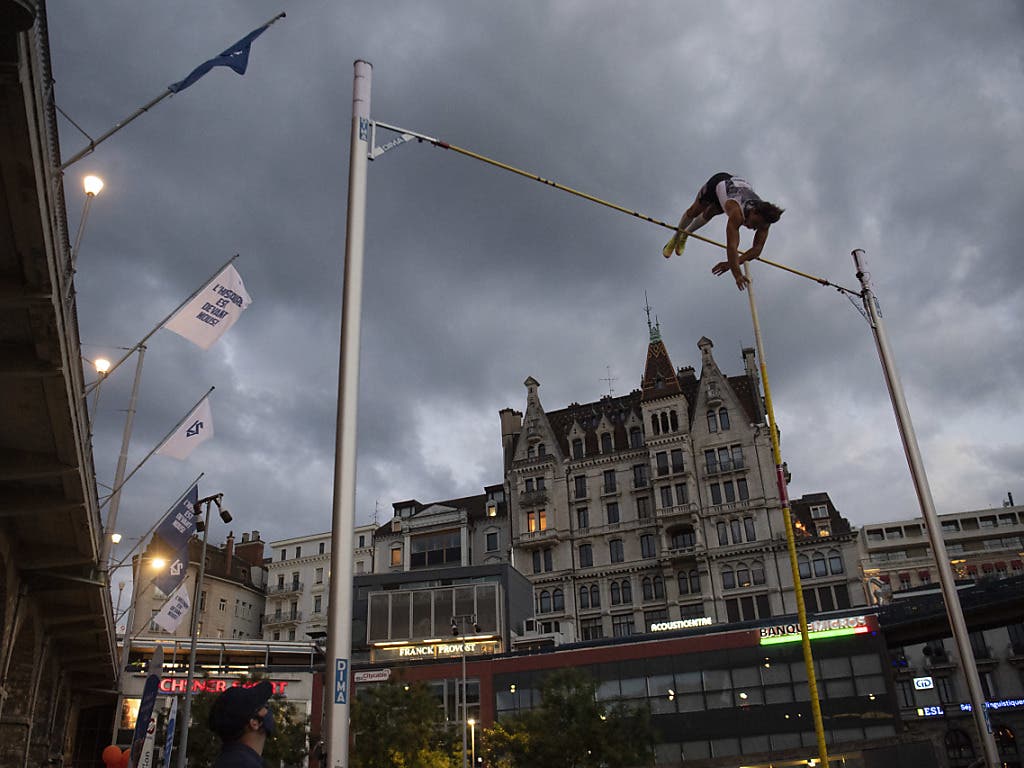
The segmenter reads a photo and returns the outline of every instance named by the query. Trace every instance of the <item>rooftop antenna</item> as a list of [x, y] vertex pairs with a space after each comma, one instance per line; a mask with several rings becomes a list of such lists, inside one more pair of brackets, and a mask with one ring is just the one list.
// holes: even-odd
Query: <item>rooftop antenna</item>
[[614, 390], [612, 386], [613, 381], [617, 380], [617, 377], [611, 377], [610, 372], [610, 366], [606, 366], [607, 376], [599, 379], [600, 380], [607, 382], [608, 386], [609, 396], [610, 397], [614, 396]]

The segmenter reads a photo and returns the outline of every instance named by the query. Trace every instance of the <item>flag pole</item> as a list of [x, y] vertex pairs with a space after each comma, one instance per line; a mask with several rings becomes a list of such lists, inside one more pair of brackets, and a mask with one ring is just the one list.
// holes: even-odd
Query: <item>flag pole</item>
[[353, 532], [355, 513], [356, 460], [360, 333], [366, 206], [366, 181], [369, 151], [372, 64], [358, 59], [354, 64], [346, 245], [343, 266], [343, 287], [332, 521], [331, 566], [327, 658], [327, 679], [324, 689], [327, 718], [327, 767], [346, 768], [349, 764], [349, 706], [351, 691]]
[[200, 403], [214, 391], [215, 387], [211, 386], [207, 392], [196, 402], [165, 436], [132, 470], [124, 479], [121, 483], [113, 488], [111, 494], [100, 504], [99, 509], [102, 510], [114, 497], [118, 495], [121, 489], [159, 448], [163, 446], [164, 444], [184, 422]]
[[98, 379], [85, 387], [83, 397], [88, 396], [99, 383], [108, 377], [137, 350], [141, 347], [179, 311], [200, 293], [210, 283], [238, 258], [240, 254], [235, 254], [216, 271], [173, 310], [154, 327], [138, 342], [133, 346]]
[[[94, 151], [97, 146], [124, 128], [140, 116], [151, 109], [167, 97], [176, 93], [171, 87], [167, 87], [164, 92], [137, 109], [127, 117], [117, 123], [110, 129], [96, 139], [89, 142], [87, 146], [60, 165], [59, 169], [62, 173], [70, 166]], [[281, 12], [257, 29], [269, 27], [287, 14]]]

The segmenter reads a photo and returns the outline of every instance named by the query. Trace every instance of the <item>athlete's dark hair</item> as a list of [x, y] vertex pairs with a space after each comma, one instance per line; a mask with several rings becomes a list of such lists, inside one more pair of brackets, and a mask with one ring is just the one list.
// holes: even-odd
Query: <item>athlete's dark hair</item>
[[767, 201], [760, 200], [753, 203], [752, 208], [769, 224], [777, 223], [784, 211], [785, 210]]

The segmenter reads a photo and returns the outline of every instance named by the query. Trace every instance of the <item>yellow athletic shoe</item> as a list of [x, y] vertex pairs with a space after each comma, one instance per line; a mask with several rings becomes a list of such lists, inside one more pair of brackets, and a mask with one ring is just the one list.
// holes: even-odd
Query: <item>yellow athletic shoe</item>
[[671, 257], [674, 251], [681, 252], [675, 250], [679, 247], [678, 242], [678, 235], [673, 235], [663, 249], [663, 255], [666, 259]]
[[685, 249], [687, 238], [688, 240], [688, 234], [684, 232], [679, 236], [676, 244], [675, 251], [676, 255], [681, 255]]

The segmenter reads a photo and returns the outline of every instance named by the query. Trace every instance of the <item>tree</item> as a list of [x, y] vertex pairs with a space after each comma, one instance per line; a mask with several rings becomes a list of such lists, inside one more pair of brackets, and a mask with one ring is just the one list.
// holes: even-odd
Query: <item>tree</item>
[[567, 669], [554, 672], [545, 678], [542, 688], [542, 703], [539, 708], [505, 719], [483, 734], [482, 738], [485, 761], [490, 768], [635, 768], [654, 765], [653, 736], [648, 710], [644, 707], [631, 707], [621, 702], [609, 703], [597, 702], [596, 682], [582, 670]]
[[[308, 750], [308, 740], [306, 724], [291, 704], [283, 699], [273, 698], [267, 705], [274, 714], [275, 724], [275, 735], [267, 740], [262, 756], [267, 768], [297, 768], [302, 765]], [[220, 738], [209, 729], [207, 724], [210, 710], [219, 693], [194, 693], [191, 708], [192, 723], [189, 728], [188, 753], [188, 768], [208, 768], [212, 766], [221, 748]], [[247, 678], [241, 682], [256, 682], [260, 678]]]
[[442, 712], [436, 699], [423, 683], [407, 684], [390, 681], [383, 684], [360, 688], [353, 703], [351, 715], [353, 742], [350, 758], [353, 768], [456, 768], [457, 764], [453, 734], [445, 725]]

